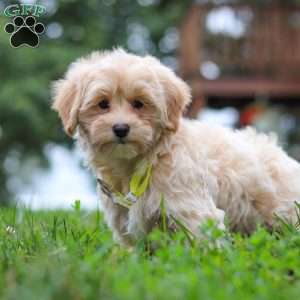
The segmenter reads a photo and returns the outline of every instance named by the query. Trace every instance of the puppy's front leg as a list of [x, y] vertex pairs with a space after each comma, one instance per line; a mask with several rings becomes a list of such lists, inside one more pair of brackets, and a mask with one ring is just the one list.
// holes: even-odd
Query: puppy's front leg
[[113, 203], [111, 199], [105, 194], [98, 190], [98, 194], [100, 194], [101, 202], [103, 206], [104, 216], [105, 220], [112, 231], [114, 239], [121, 244], [128, 246], [132, 245], [132, 241], [129, 235], [127, 230], [128, 218], [128, 212], [127, 208], [121, 206]]

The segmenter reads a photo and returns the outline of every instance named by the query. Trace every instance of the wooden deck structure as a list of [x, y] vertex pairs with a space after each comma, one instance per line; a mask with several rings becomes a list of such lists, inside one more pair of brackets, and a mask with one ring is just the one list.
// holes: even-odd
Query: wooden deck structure
[[[193, 102], [188, 112], [189, 116], [194, 117], [210, 97], [218, 97], [221, 101], [223, 97], [232, 97], [232, 105], [244, 98], [250, 97], [254, 99], [258, 96], [281, 98], [283, 102], [287, 98], [294, 98], [300, 103], [300, 6], [294, 5], [280, 4], [278, 0], [271, 5], [262, 5], [228, 4], [224, 5], [194, 4], [189, 9], [180, 28], [180, 48], [179, 52], [180, 74], [192, 86]], [[211, 13], [215, 13], [223, 9], [232, 12], [237, 21], [243, 24], [244, 32], [239, 36], [232, 36], [225, 32], [211, 32], [207, 25], [207, 19]], [[213, 80], [206, 79], [200, 71], [200, 66], [206, 62], [213, 62], [219, 69], [219, 76]]]

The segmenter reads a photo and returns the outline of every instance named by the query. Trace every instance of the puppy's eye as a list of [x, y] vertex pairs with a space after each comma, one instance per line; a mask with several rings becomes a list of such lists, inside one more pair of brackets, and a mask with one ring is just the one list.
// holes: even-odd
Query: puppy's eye
[[132, 107], [136, 109], [140, 109], [144, 107], [144, 103], [140, 100], [137, 99], [132, 102]]
[[104, 110], [109, 108], [109, 100], [105, 99], [103, 99], [98, 103], [100, 104], [98, 104], [100, 108]]

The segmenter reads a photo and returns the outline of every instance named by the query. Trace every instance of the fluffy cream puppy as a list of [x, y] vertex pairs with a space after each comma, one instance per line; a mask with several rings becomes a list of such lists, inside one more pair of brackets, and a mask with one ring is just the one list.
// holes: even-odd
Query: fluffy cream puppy
[[[88, 163], [102, 184], [102, 201], [105, 217], [117, 240], [128, 245], [141, 236], [147, 234], [159, 220], [161, 196], [163, 194], [167, 213], [181, 221], [195, 234], [199, 234], [199, 225], [207, 219], [212, 219], [223, 228], [224, 216], [228, 218], [231, 229], [250, 233], [259, 222], [271, 227], [275, 225], [276, 214], [296, 223], [295, 201], [300, 200], [300, 165], [286, 154], [277, 144], [275, 138], [256, 133], [253, 129], [235, 131], [218, 126], [185, 119], [181, 115], [191, 100], [189, 87], [169, 69], [151, 56], [139, 57], [119, 49], [106, 52], [96, 52], [85, 58], [81, 58], [72, 64], [63, 79], [55, 83], [53, 108], [58, 111], [67, 134], [76, 138], [86, 154]], [[138, 168], [145, 163], [153, 168], [149, 184], [146, 189], [129, 208], [114, 202], [111, 196], [116, 193], [127, 194], [130, 190], [130, 179]]]

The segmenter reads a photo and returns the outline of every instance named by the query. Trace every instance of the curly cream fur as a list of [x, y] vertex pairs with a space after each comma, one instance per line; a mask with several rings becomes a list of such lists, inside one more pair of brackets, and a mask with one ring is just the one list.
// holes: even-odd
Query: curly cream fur
[[[85, 152], [89, 164], [96, 176], [104, 179], [113, 189], [123, 193], [128, 193], [130, 177], [141, 160], [147, 160], [153, 164], [153, 173], [149, 189], [129, 210], [113, 203], [103, 194], [101, 198], [106, 220], [113, 231], [116, 239], [124, 243], [129, 244], [150, 231], [159, 217], [161, 193], [164, 197], [167, 212], [185, 223], [195, 234], [199, 234], [199, 224], [208, 219], [214, 219], [222, 229], [224, 225], [224, 216], [228, 217], [230, 228], [244, 232], [251, 232], [259, 222], [273, 228], [276, 222], [275, 214], [296, 223], [295, 201], [300, 200], [300, 165], [281, 149], [274, 138], [263, 134], [259, 134], [250, 128], [238, 131], [182, 118], [183, 109], [190, 103], [189, 87], [170, 70], [153, 57], [140, 57], [127, 53], [121, 49], [101, 53], [97, 52], [72, 64], [63, 80], [55, 85], [53, 108], [58, 111], [68, 134], [73, 136], [77, 127], [76, 137]], [[130, 132], [125, 143], [120, 144], [115, 138], [111, 127], [117, 123], [125, 123], [130, 125]], [[137, 111], [132, 108], [131, 101], [137, 98], [142, 99], [145, 103], [143, 110]], [[102, 112], [98, 106], [99, 101], [104, 98], [110, 99], [110, 109]]]

